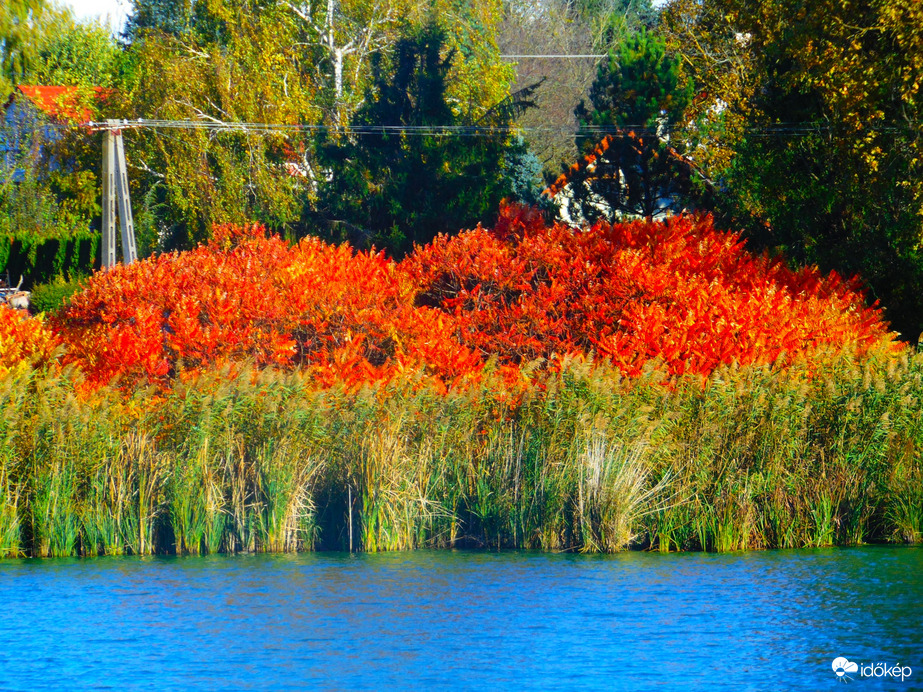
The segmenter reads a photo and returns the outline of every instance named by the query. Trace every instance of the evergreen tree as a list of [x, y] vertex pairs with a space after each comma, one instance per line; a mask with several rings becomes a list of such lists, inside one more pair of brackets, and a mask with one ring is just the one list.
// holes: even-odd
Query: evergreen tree
[[[335, 240], [348, 239], [360, 245], [377, 245], [399, 256], [441, 233], [451, 233], [491, 219], [501, 200], [513, 191], [504, 173], [505, 155], [512, 146], [504, 126], [508, 126], [516, 109], [527, 106], [523, 98], [506, 100], [477, 120], [454, 112], [447, 99], [447, 81], [453, 54], [444, 55], [445, 36], [441, 29], [431, 26], [411, 31], [397, 43], [390, 61], [379, 55], [374, 60], [372, 85], [366, 102], [353, 119], [350, 135], [340, 141], [328, 140], [320, 144], [320, 157], [333, 179], [322, 190], [317, 205], [307, 213], [323, 234]], [[497, 130], [484, 132], [493, 125]]]
[[579, 124], [576, 141], [579, 151], [589, 155], [607, 134], [604, 150], [597, 149], [591, 164], [569, 174], [572, 204], [569, 210], [571, 217], [592, 221], [601, 216], [636, 215], [651, 218], [661, 213], [687, 204], [693, 191], [691, 169], [668, 145], [670, 127], [678, 122], [691, 97], [691, 84], [681, 79], [677, 62], [667, 56], [663, 39], [642, 29], [622, 42], [600, 65], [589, 95], [590, 105], [582, 100], [574, 112]]

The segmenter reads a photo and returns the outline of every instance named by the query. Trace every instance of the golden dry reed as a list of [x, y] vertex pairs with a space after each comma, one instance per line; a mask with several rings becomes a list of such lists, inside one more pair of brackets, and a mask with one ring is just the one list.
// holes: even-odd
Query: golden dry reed
[[572, 360], [553, 372], [536, 365], [534, 383], [512, 394], [499, 375], [460, 391], [439, 392], [418, 375], [356, 391], [320, 388], [302, 375], [252, 371], [215, 373], [178, 386], [171, 394], [107, 389], [84, 395], [73, 374], [52, 377], [21, 369], [0, 378], [0, 556], [41, 556], [288, 551], [335, 549], [374, 551], [453, 546], [606, 552], [630, 549], [722, 551], [923, 540], [923, 356], [880, 360], [833, 356], [808, 363], [722, 368], [706, 381], [695, 378], [664, 382], [657, 369], [629, 381], [610, 368]]

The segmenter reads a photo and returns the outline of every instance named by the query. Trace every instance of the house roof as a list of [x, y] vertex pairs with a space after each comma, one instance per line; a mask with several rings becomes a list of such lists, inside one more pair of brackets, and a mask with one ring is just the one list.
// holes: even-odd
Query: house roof
[[[33, 106], [46, 115], [53, 118], [81, 124], [90, 121], [93, 116], [92, 106], [87, 102], [87, 90], [72, 86], [19, 85], [14, 91], [7, 103], [8, 107], [19, 94], [28, 100]], [[96, 86], [89, 88], [97, 104], [104, 101], [111, 95], [111, 90]]]

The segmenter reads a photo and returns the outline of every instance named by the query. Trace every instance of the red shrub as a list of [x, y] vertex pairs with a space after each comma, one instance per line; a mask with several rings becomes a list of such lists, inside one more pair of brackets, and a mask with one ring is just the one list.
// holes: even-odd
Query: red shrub
[[891, 339], [877, 309], [866, 308], [860, 294], [834, 274], [824, 277], [816, 269], [790, 270], [780, 261], [747, 253], [739, 236], [715, 231], [710, 218], [679, 216], [662, 223], [638, 222], [610, 225], [603, 222], [583, 231], [560, 224], [546, 226], [535, 212], [513, 208], [506, 210], [494, 234], [479, 228], [452, 238], [442, 236], [404, 261], [419, 288], [417, 303], [438, 306], [457, 318], [459, 340], [484, 353], [496, 353], [506, 361], [517, 362], [576, 351], [594, 352], [612, 359], [627, 375], [638, 375], [646, 362], [661, 358], [673, 375], [688, 372], [707, 374], [721, 363], [774, 362], [782, 352], [800, 354], [822, 345], [866, 349]]
[[25, 312], [13, 309], [4, 304], [0, 304], [0, 376], [5, 375], [22, 363], [40, 365], [48, 362], [56, 345], [54, 335], [45, 325], [40, 317], [31, 317]]
[[517, 378], [513, 366], [536, 358], [580, 352], [608, 357], [627, 375], [637, 375], [648, 361], [661, 358], [671, 374], [707, 374], [721, 363], [774, 362], [782, 352], [809, 353], [818, 346], [869, 348], [892, 342], [877, 310], [865, 308], [860, 294], [834, 275], [823, 277], [815, 270], [791, 271], [778, 261], [746, 253], [738, 236], [715, 231], [708, 218], [678, 217], [664, 223], [599, 224], [588, 230], [545, 224], [536, 212], [507, 208], [494, 232], [478, 228], [451, 238], [442, 236], [398, 265], [377, 253], [358, 253], [311, 239], [290, 247], [258, 226], [217, 228], [212, 243], [185, 253], [164, 255], [96, 274], [55, 324], [68, 346], [67, 360], [79, 364], [93, 384], [117, 379], [167, 382], [173, 376], [222, 363], [252, 358], [258, 365], [305, 366], [327, 384], [385, 379], [403, 370], [422, 371], [444, 384], [478, 377], [487, 358], [495, 354], [511, 382]]
[[476, 357], [451, 339], [453, 328], [442, 325], [447, 318], [431, 309], [413, 309], [411, 288], [402, 278], [395, 264], [379, 254], [355, 253], [346, 246], [334, 247], [312, 238], [291, 247], [277, 237], [266, 238], [262, 226], [248, 229], [229, 227], [217, 229], [212, 243], [189, 252], [168, 254], [95, 274], [82, 294], [76, 296], [56, 325], [69, 345], [67, 359], [80, 365], [94, 383], [105, 383], [116, 377], [157, 381], [212, 365], [251, 357], [259, 365], [303, 365], [314, 369], [322, 379], [366, 380], [387, 377], [396, 369], [411, 366], [429, 368], [436, 374], [453, 379], [477, 365]]

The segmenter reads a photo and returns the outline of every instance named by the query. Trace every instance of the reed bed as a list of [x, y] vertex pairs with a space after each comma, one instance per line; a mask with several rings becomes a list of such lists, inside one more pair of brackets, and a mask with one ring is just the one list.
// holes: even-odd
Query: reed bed
[[721, 368], [709, 380], [679, 378], [665, 385], [658, 369], [628, 381], [609, 368], [578, 360], [542, 375], [512, 398], [499, 375], [459, 391], [439, 392], [418, 375], [358, 390], [322, 389], [301, 373], [221, 372], [179, 385], [170, 393], [108, 389], [84, 395], [73, 373], [48, 377], [37, 371], [11, 371], [0, 383], [0, 556], [42, 556], [289, 551], [332, 549], [375, 551], [454, 546], [607, 552], [629, 549], [720, 551], [923, 540], [923, 355], [883, 360], [831, 356], [809, 363]]

